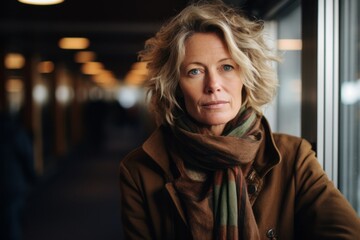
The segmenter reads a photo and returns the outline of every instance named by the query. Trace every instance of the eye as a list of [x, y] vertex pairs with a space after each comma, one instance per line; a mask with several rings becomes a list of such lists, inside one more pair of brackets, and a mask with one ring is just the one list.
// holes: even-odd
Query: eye
[[226, 71], [230, 71], [234, 69], [234, 67], [230, 65], [226, 64], [222, 66], [223, 70]]
[[201, 73], [200, 69], [196, 69], [198, 68], [194, 69], [190, 69], [192, 70], [188, 71], [188, 75], [193, 76], [199, 75]]

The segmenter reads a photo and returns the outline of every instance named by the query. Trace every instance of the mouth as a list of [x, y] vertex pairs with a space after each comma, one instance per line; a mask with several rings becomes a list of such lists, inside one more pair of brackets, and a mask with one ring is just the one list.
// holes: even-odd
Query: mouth
[[221, 101], [212, 101], [201, 104], [201, 107], [210, 109], [214, 109], [223, 107], [224, 105], [230, 103], [227, 101], [223, 101], [219, 100]]

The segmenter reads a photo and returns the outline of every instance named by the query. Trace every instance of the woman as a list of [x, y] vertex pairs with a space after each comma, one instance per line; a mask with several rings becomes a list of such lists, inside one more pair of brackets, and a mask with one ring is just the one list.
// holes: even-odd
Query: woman
[[159, 30], [156, 36], [148, 40], [144, 51], [140, 53], [141, 60], [148, 62], [151, 102], [159, 127], [141, 147], [131, 152], [120, 164], [120, 179], [122, 202], [122, 220], [126, 239], [357, 239], [360, 235], [360, 222], [354, 210], [327, 177], [318, 163], [309, 143], [302, 139], [286, 135], [272, 133], [266, 119], [262, 116], [261, 108], [273, 99], [277, 83], [271, 61], [277, 61], [265, 44], [262, 34], [262, 22], [252, 22], [222, 3], [190, 5]]

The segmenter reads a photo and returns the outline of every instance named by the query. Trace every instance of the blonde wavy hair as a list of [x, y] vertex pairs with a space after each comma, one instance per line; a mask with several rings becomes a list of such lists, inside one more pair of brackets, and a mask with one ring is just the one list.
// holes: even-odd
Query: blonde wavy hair
[[193, 33], [215, 32], [220, 34], [228, 48], [230, 54], [235, 62], [240, 66], [242, 77], [244, 80], [243, 96], [244, 94], [243, 104], [253, 108], [261, 114], [261, 107], [271, 101], [276, 93], [277, 83], [276, 73], [271, 63], [279, 59], [266, 44], [263, 35], [264, 22], [260, 21], [252, 21], [248, 19], [236, 9], [228, 6], [220, 1], [215, 2], [205, 2], [193, 3], [189, 5], [167, 23], [162, 26], [155, 36], [146, 41], [144, 50], [139, 53], [140, 60], [147, 62], [147, 66], [149, 73], [149, 78], [146, 85], [148, 89], [147, 93], [150, 97], [150, 109], [155, 115], [156, 120], [158, 124], [167, 123], [173, 126], [175, 117], [174, 115], [175, 111], [182, 108], [181, 104], [179, 100], [181, 95], [179, 87], [180, 71], [180, 67], [183, 61], [185, 53], [185, 42]]

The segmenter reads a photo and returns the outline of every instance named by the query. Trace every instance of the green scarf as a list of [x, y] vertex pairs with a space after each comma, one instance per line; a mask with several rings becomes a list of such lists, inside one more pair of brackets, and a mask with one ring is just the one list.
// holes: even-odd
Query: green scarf
[[171, 129], [172, 138], [168, 140], [170, 155], [179, 170], [179, 177], [175, 179], [173, 184], [179, 195], [186, 213], [188, 224], [194, 239], [259, 239], [258, 229], [249, 200], [243, 170], [252, 164], [262, 139], [262, 133], [260, 129], [260, 119], [252, 108], [242, 108], [236, 118], [227, 124], [222, 135], [218, 136], [204, 134], [200, 127], [185, 115], [179, 118], [176, 123]]

